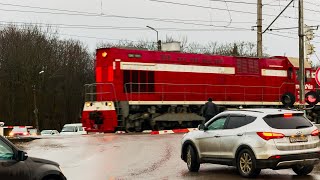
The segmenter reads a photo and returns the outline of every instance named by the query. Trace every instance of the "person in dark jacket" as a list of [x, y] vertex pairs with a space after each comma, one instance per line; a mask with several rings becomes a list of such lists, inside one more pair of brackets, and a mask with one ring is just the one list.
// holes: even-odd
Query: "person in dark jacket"
[[211, 118], [218, 114], [218, 108], [216, 104], [211, 101], [213, 101], [212, 98], [208, 98], [208, 102], [205, 103], [204, 107], [203, 114], [205, 118], [205, 122], [209, 121]]

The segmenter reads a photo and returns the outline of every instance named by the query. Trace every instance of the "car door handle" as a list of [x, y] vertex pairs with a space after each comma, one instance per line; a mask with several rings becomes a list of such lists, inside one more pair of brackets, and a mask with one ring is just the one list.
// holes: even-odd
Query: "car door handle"
[[213, 137], [217, 138], [222, 137], [220, 135], [216, 135]]
[[243, 133], [238, 133], [237, 136], [243, 136]]

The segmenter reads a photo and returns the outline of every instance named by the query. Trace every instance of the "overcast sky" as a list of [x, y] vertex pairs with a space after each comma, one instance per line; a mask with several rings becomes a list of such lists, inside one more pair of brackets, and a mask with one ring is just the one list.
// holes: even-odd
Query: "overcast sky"
[[[11, 22], [18, 23], [34, 23], [53, 24], [52, 26], [57, 28], [62, 38], [68, 38], [79, 39], [91, 49], [89, 50], [94, 50], [98, 42], [105, 41], [116, 42], [120, 40], [127, 40], [136, 41], [143, 40], [156, 41], [156, 33], [145, 27], [148, 25], [153, 27], [159, 31], [159, 39], [165, 40], [166, 36], [170, 36], [176, 39], [188, 38], [188, 42], [195, 42], [205, 44], [211, 41], [216, 41], [222, 43], [238, 41], [245, 41], [256, 42], [256, 31], [252, 31], [252, 26], [256, 26], [256, 0], [141, 0], [25, 0], [0, 0], [0, 22], [3, 24]], [[265, 33], [263, 37], [263, 44], [266, 49], [265, 53], [272, 55], [282, 55], [298, 57], [298, 38], [297, 29], [292, 29], [288, 30], [274, 31]], [[263, 18], [264, 30], [272, 21], [289, 2], [289, 0], [262, 0], [264, 5], [263, 8]], [[295, 1], [276, 22], [271, 28], [277, 28], [298, 27], [298, 0]], [[305, 0], [305, 24], [314, 26], [320, 24], [320, 0]], [[320, 46], [320, 37], [315, 37], [313, 43], [318, 51]], [[313, 61], [318, 62], [316, 56], [312, 56]], [[320, 35], [318, 31], [314, 31], [316, 35]]]

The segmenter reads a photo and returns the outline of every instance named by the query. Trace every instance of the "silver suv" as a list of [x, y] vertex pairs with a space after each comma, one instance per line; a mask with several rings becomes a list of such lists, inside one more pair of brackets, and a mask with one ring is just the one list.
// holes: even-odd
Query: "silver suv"
[[243, 109], [245, 110], [226, 111], [219, 114], [203, 125], [199, 125], [199, 131], [190, 132], [184, 136], [182, 140], [181, 157], [187, 164], [189, 171], [195, 172], [199, 171], [200, 164], [205, 163], [209, 163], [227, 165], [236, 167], [241, 175], [245, 177], [254, 177], [258, 175], [262, 169], [283, 169], [292, 168], [297, 175], [308, 175], [313, 169], [315, 164], [319, 162], [320, 155], [319, 140], [319, 131], [304, 115], [302, 111], [293, 111], [277, 109]]

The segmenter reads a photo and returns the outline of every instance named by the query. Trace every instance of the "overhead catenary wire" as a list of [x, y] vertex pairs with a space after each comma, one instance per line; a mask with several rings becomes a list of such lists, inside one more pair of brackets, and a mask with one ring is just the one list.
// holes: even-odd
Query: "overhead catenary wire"
[[[142, 27], [138, 27], [112, 26], [99, 26], [93, 25], [73, 24], [60, 24], [62, 23], [56, 24], [51, 24], [35, 23], [15, 22], [4, 21], [0, 21], [0, 24], [6, 25], [10, 25], [27, 26], [32, 25], [42, 27], [46, 27], [51, 26], [64, 29], [89, 29], [106, 30], [110, 29], [113, 30], [113, 29], [118, 30], [137, 31], [148, 30], [148, 28]], [[222, 28], [219, 29], [215, 28], [205, 28], [207, 29], [199, 28], [178, 28], [172, 27], [174, 28], [170, 28], [166, 27], [168, 28], [158, 28], [159, 30], [166, 31], [184, 31], [201, 32], [206, 31], [210, 32], [219, 31], [249, 31], [252, 30], [247, 28], [229, 27], [228, 29]]]
[[[109, 14], [97, 13], [80, 11], [63, 9], [51, 8], [50, 8], [35, 6], [21, 5], [9, 3], [0, 3], [0, 5], [8, 6], [19, 7], [44, 10], [54, 11], [58, 11], [59, 12], [38, 12], [40, 13], [56, 14], [67, 15], [73, 15], [90, 16], [94, 16], [111, 17], [116, 16], [114, 17], [123, 18], [135, 18], [147, 20], [151, 20], [178, 21], [184, 21], [189, 22], [187, 21], [196, 22], [211, 22], [211, 21], [206, 20], [194, 19], [186, 19], [166, 18], [151, 18], [147, 17], [123, 16]], [[37, 13], [39, 13], [35, 11], [33, 11], [15, 10], [5, 9], [0, 9], [0, 10], [7, 11], [30, 12]], [[253, 22], [244, 21], [242, 22], [232, 22], [235, 23], [244, 24], [248, 23], [252, 23]], [[229, 21], [216, 20], [212, 22], [216, 22], [227, 22]]]
[[[197, 19], [192, 20], [188, 19], [163, 18], [147, 17], [125, 16], [110, 14], [105, 14], [88, 12], [72, 10], [61, 9], [51, 8], [42, 7], [25, 5], [21, 5], [9, 3], [0, 3], [0, 5], [18, 7], [37, 9], [44, 10], [50, 10], [48, 11], [33, 11], [27, 10], [5, 9], [0, 9], [0, 11], [14, 12], [31, 13], [47, 14], [62, 15], [84, 16], [89, 17], [96, 17], [117, 18], [127, 19], [146, 20], [172, 23], [181, 24], [205, 26], [212, 26], [212, 25], [197, 23], [191, 23], [194, 22], [211, 22], [209, 21], [205, 21]], [[252, 14], [255, 15], [255, 13], [247, 11], [233, 10], [231, 8], [230, 12], [233, 11], [237, 12], [242, 13]], [[242, 24], [251, 23], [253, 22], [235, 22], [233, 21], [232, 23]], [[296, 19], [298, 18], [287, 16], [283, 16], [281, 17], [292, 19]], [[305, 19], [311, 22], [320, 22], [319, 20]], [[265, 16], [274, 16], [276, 15], [268, 14], [262, 14]], [[227, 21], [211, 21], [214, 22], [229, 22]], [[219, 8], [224, 11], [228, 11], [228, 9], [227, 9]], [[222, 26], [214, 26], [217, 27], [224, 27]]]

